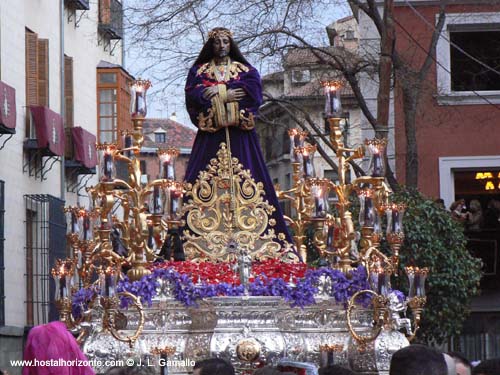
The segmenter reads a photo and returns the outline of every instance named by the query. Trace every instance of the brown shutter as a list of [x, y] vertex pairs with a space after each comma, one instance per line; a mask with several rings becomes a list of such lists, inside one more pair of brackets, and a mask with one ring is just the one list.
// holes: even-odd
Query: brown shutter
[[111, 22], [111, 0], [99, 0], [99, 13], [100, 23], [103, 24], [110, 24]]
[[65, 106], [65, 128], [72, 128], [74, 125], [74, 108], [73, 85], [73, 58], [65, 55], [64, 60], [64, 74], [65, 80], [64, 84]]
[[39, 39], [38, 42], [38, 104], [44, 106], [49, 107], [49, 43], [48, 39]]
[[26, 106], [39, 104], [38, 103], [38, 39], [37, 34], [27, 31], [26, 30], [25, 37], [25, 44], [26, 54], [25, 58], [26, 72]]
[[118, 120], [119, 122], [117, 128], [119, 132], [123, 130], [129, 129], [133, 128], [129, 110], [131, 99], [129, 85], [131, 81], [129, 77], [122, 72], [120, 82], [120, 89], [119, 87], [120, 94], [118, 106], [119, 113], [118, 114]]
[[74, 110], [73, 87], [73, 58], [65, 55], [64, 58], [64, 86], [65, 108], [65, 132], [66, 136], [65, 151], [65, 157], [68, 159], [74, 159], [74, 149], [72, 135], [71, 130], [74, 126]]

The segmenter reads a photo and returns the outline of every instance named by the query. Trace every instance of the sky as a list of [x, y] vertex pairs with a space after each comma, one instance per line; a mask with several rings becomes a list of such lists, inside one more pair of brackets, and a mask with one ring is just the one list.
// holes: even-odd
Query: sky
[[[172, 114], [176, 113], [176, 120], [182, 124], [192, 126], [190, 119], [185, 109], [184, 96], [184, 87], [185, 79], [181, 78], [168, 88], [168, 95], [149, 95], [148, 100], [148, 118], [171, 118]], [[335, 21], [348, 15], [350, 11], [347, 7], [332, 7], [331, 12], [320, 13], [317, 19], [312, 19], [308, 21], [312, 28], [316, 29], [319, 35], [326, 40], [326, 36], [325, 27]], [[125, 68], [137, 78], [139, 78], [138, 73], [148, 61], [142, 61], [136, 57], [141, 53], [139, 46], [129, 45], [126, 44], [125, 61]], [[266, 61], [250, 61], [252, 65], [256, 66], [262, 75], [276, 71], [276, 68], [270, 68]], [[165, 67], [160, 67], [160, 71], [165, 71], [165, 79], [167, 79], [169, 67], [166, 64]], [[125, 34], [125, 43], [129, 40]], [[153, 86], [158, 83], [152, 80]], [[149, 77], [139, 77], [146, 79]]]

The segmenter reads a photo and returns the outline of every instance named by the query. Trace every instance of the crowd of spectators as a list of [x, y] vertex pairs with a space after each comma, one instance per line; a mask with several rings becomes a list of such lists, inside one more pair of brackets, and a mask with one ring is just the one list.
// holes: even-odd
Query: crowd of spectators
[[[394, 353], [391, 361], [389, 375], [500, 375], [500, 358], [482, 361], [474, 366], [462, 355], [454, 352], [444, 353], [428, 346], [414, 344], [401, 349]], [[54, 322], [36, 327], [29, 332], [24, 352], [24, 361], [46, 361], [62, 359], [66, 361], [77, 359], [86, 361], [86, 357], [80, 349], [75, 339], [62, 322]], [[348, 368], [337, 365], [329, 365], [318, 369], [314, 364], [283, 359], [275, 366], [265, 366], [255, 370], [255, 375], [353, 375], [358, 374]], [[23, 375], [43, 375], [47, 374], [74, 375], [95, 375], [94, 370], [88, 366], [26, 366], [23, 370]], [[235, 375], [235, 369], [231, 363], [221, 358], [209, 358], [197, 362], [193, 369], [193, 375]], [[155, 374], [153, 366], [130, 366], [112, 368], [107, 371], [105, 375], [149, 375]], [[6, 373], [0, 369], [0, 375]]]

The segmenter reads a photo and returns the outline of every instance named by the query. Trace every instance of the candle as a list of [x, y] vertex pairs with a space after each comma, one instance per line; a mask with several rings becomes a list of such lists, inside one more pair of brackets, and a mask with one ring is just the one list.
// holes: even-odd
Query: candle
[[325, 113], [326, 117], [339, 117], [342, 111], [342, 107], [340, 97], [340, 82], [331, 81], [321, 82], [324, 87], [325, 97]]
[[83, 264], [83, 259], [82, 252], [79, 250], [77, 250], [77, 268], [80, 269], [82, 268]]
[[90, 240], [92, 237], [92, 230], [90, 221], [90, 217], [87, 215], [86, 214], [83, 218], [83, 240]]
[[66, 279], [64, 275], [64, 271], [62, 269], [59, 278], [59, 299], [62, 299], [67, 297], [67, 292]]
[[174, 189], [175, 190], [170, 190], [170, 215], [172, 220], [175, 220], [178, 209], [179, 211], [180, 202], [180, 198], [182, 195], [182, 193]]
[[384, 296], [388, 295], [390, 289], [388, 283], [388, 275], [383, 271], [385, 270], [381, 269], [379, 271], [379, 278], [378, 282], [379, 290], [379, 294]]
[[365, 226], [372, 227], [374, 223], [374, 210], [373, 201], [371, 197], [367, 196], [365, 199]]
[[76, 212], [72, 210], [71, 213], [71, 233], [75, 233], [77, 234], [79, 233], [78, 216]]
[[154, 238], [154, 228], [151, 221], [149, 219], [148, 221], [148, 239], [147, 244], [150, 249], [156, 250], [156, 248]]
[[163, 177], [164, 179], [168, 179], [175, 180], [175, 172], [173, 164], [171, 159], [170, 156], [167, 156], [163, 162]]
[[[132, 136], [129, 134], [125, 134], [124, 139], [124, 148], [127, 149], [132, 147]], [[133, 152], [130, 150], [126, 150], [124, 153], [125, 156], [129, 158], [130, 158], [133, 156]]]
[[312, 157], [306, 150], [303, 155], [303, 160], [304, 176], [307, 177], [314, 177], [315, 174], [314, 169]]
[[425, 283], [428, 272], [428, 268], [424, 268], [419, 270], [418, 277], [415, 284], [416, 286], [416, 295], [419, 297], [425, 297]]
[[314, 213], [314, 217], [318, 218], [325, 217], [328, 208], [327, 207], [327, 202], [324, 195], [324, 192], [321, 186], [313, 186], [312, 190], [314, 199], [314, 206], [315, 210]]
[[377, 148], [373, 155], [373, 170], [372, 177], [383, 177], [384, 175], [384, 168], [382, 160], [382, 158], [378, 149]]
[[397, 208], [393, 208], [392, 213], [392, 232], [394, 233], [399, 232], [401, 231], [400, 220], [400, 213], [398, 209]]
[[326, 244], [327, 248], [331, 250], [332, 249], [334, 248], [335, 238], [336, 230], [334, 226], [335, 225], [328, 225], [327, 228]]
[[160, 186], [156, 185], [153, 188], [152, 209], [152, 213], [155, 214], [163, 214], [163, 204], [161, 198], [161, 190]]
[[420, 273], [418, 268], [415, 269], [414, 278], [414, 289], [412, 295], [413, 296], [419, 296], [420, 292], [419, 290], [420, 280]]
[[409, 295], [408, 293], [409, 298], [411, 298], [415, 296], [415, 271], [413, 267], [406, 267], [405, 270], [408, 278], [409, 286]]
[[108, 269], [106, 272], [102, 272], [100, 276], [101, 294], [102, 296], [107, 297], [112, 297], [115, 295], [116, 289], [116, 277], [117, 277], [116, 273], [112, 270]]
[[160, 375], [168, 375], [168, 364], [167, 366], [168, 361], [168, 357], [166, 354], [162, 353], [160, 356]]
[[113, 159], [113, 158], [110, 152], [105, 152], [104, 157], [104, 176], [106, 181], [108, 181], [112, 179]]

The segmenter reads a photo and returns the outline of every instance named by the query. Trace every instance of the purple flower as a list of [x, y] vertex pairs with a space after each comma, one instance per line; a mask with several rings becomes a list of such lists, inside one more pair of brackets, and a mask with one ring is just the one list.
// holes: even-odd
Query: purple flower
[[[322, 275], [331, 279], [331, 288], [330, 294], [339, 303], [346, 304], [350, 297], [359, 290], [369, 289], [365, 268], [360, 266], [346, 275], [338, 270], [327, 268], [321, 268], [314, 270], [308, 270], [303, 278], [296, 280], [296, 285], [292, 285], [282, 278], [269, 278], [265, 275], [259, 275], [248, 286], [248, 291], [251, 296], [280, 296], [292, 306], [304, 307], [316, 303], [314, 296], [318, 291], [319, 280]], [[189, 307], [196, 306], [198, 300], [219, 296], [240, 296], [244, 294], [244, 286], [226, 283], [210, 284], [203, 282], [199, 284], [194, 284], [190, 276], [186, 274], [180, 274], [172, 268], [164, 269], [155, 269], [152, 274], [144, 277], [140, 280], [132, 282], [125, 276], [118, 283], [117, 291], [127, 291], [139, 297], [143, 304], [151, 306], [153, 299], [157, 294], [160, 279], [169, 282], [174, 298]], [[96, 295], [95, 287], [94, 289], [82, 289], [76, 293], [73, 298], [74, 315], [81, 314], [81, 309]], [[365, 294], [360, 297], [361, 304], [366, 307], [371, 301], [370, 296]], [[131, 302], [129, 298], [123, 297], [120, 304], [124, 308], [129, 306]]]

